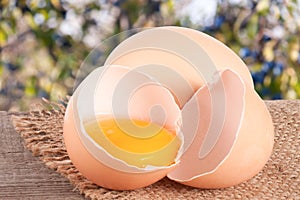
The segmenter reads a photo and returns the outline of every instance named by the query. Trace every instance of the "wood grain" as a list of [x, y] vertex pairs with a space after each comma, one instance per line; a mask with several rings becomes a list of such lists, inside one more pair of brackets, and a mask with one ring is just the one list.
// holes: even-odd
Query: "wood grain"
[[85, 198], [74, 191], [68, 180], [52, 170], [48, 169], [40, 160], [32, 155], [28, 150], [24, 148], [21, 137], [16, 133], [12, 125], [9, 114], [0, 111], [0, 199], [10, 200], [25, 199], [73, 199], [75, 200]]

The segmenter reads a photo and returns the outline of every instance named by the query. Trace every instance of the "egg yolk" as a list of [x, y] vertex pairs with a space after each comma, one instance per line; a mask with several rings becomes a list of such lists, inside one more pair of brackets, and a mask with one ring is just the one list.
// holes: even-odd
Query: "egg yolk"
[[[120, 148], [126, 151], [134, 153], [147, 153], [159, 150], [171, 142], [177, 134], [171, 132], [164, 128], [161, 128], [154, 124], [149, 124], [148, 122], [135, 120], [131, 122], [128, 120], [121, 120], [117, 123], [114, 119], [104, 120], [99, 122], [101, 128], [106, 137], [115, 145]], [[148, 135], [152, 133], [156, 129], [157, 134], [148, 138], [144, 138], [140, 137], [134, 137], [126, 133], [126, 132], [130, 133], [130, 129], [135, 129], [129, 125], [134, 125], [131, 123], [135, 123], [138, 126], [143, 130], [143, 135]]]
[[140, 167], [146, 167], [147, 165], [158, 166], [167, 166], [173, 163], [177, 154], [180, 145], [180, 141], [175, 132], [167, 129], [156, 124], [140, 120], [118, 119], [118, 120], [111, 118], [99, 118], [96, 120], [85, 123], [85, 130], [91, 138], [113, 156], [127, 162], [128, 164]]

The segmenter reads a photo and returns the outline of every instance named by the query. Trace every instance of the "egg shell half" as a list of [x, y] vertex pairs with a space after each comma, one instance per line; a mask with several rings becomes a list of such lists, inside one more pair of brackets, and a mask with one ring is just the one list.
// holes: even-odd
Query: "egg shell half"
[[78, 135], [78, 130], [76, 126], [74, 118], [73, 103], [73, 99], [71, 98], [68, 104], [65, 117], [64, 123], [63, 134], [66, 147], [69, 156], [73, 163], [80, 172], [82, 174], [88, 179], [94, 183], [98, 185], [109, 189], [120, 190], [131, 190], [147, 186], [163, 178], [172, 168], [153, 171], [141, 173], [128, 173], [116, 170], [107, 166], [96, 159], [86, 148], [82, 143]]
[[[241, 79], [239, 75], [230, 70], [225, 70], [221, 75], [220, 80], [215, 84], [201, 88], [183, 109], [183, 134], [196, 130], [196, 135], [187, 150], [180, 159], [180, 163], [168, 174], [168, 177], [183, 184], [199, 188], [221, 188], [235, 185], [249, 179], [258, 173], [263, 167], [271, 154], [274, 142], [274, 130], [271, 117], [264, 103], [253, 89]], [[219, 102], [225, 101], [225, 116], [220, 118], [223, 115], [216, 110], [212, 112], [213, 107], [219, 108], [210, 98], [211, 92], [222, 93], [220, 85], [224, 86], [225, 99], [218, 99]], [[214, 126], [219, 124], [213, 124], [212, 119], [219, 120], [223, 125], [219, 131], [209, 126]], [[193, 114], [192, 110], [199, 110], [199, 113]], [[215, 144], [210, 142], [216, 140]], [[200, 123], [195, 122], [195, 118]], [[211, 141], [209, 137], [214, 138]], [[209, 145], [205, 145], [206, 141]], [[216, 138], [216, 133], [219, 133]]]
[[171, 30], [182, 34], [188, 37], [194, 41], [203, 48], [213, 61], [219, 71], [230, 69], [234, 71], [239, 74], [242, 79], [252, 88], [254, 88], [254, 84], [252, 79], [251, 74], [247, 66], [238, 55], [227, 46], [218, 40], [205, 33], [192, 29], [184, 27], [171, 26], [161, 27], [161, 28]]
[[[151, 73], [151, 76], [155, 77], [164, 75], [164, 78], [159, 79], [174, 95], [178, 100], [178, 105], [182, 108], [184, 104], [188, 101], [197, 90], [205, 84], [212, 81], [210, 77], [213, 77], [214, 73], [221, 70], [230, 69], [234, 70], [239, 73], [243, 80], [253, 87], [253, 83], [250, 72], [244, 62], [231, 50], [221, 42], [199, 31], [182, 27], [168, 26], [149, 29], [136, 34], [125, 40], [114, 49], [106, 60], [105, 64], [110, 65], [108, 64], [122, 65], [144, 71], [147, 75], [147, 69], [157, 65], [161, 65], [161, 70], [157, 69], [157, 74]], [[174, 73], [182, 78], [171, 79], [171, 77]], [[169, 73], [164, 73], [164, 68], [169, 68]]]
[[[118, 190], [129, 190], [147, 186], [163, 178], [175, 166], [156, 167], [138, 168], [134, 166], [127, 165], [124, 161], [116, 159], [98, 145], [86, 134], [82, 124], [85, 119], [89, 119], [95, 117], [97, 111], [102, 108], [97, 106], [100, 101], [96, 103], [97, 99], [101, 97], [105, 99], [105, 93], [100, 93], [110, 89], [114, 90], [119, 79], [129, 71], [124, 67], [115, 67], [105, 71], [104, 68], [99, 68], [92, 72], [81, 84], [75, 91], [68, 104], [64, 120], [64, 139], [69, 156], [76, 167], [84, 176], [96, 184], [106, 188]], [[164, 88], [154, 84], [140, 89], [138, 93], [132, 97], [135, 104], [139, 104], [138, 109], [142, 108], [144, 112], [133, 111], [134, 118], [140, 118], [147, 117], [149, 107], [159, 99], [165, 105], [169, 106], [166, 110], [170, 109], [172, 103], [176, 109], [172, 112], [168, 112], [174, 121], [167, 120], [167, 123], [176, 123], [176, 119], [180, 118], [180, 111], [171, 94]], [[131, 75], [136, 76], [129, 80], [138, 81], [138, 79], [143, 81], [146, 76], [137, 72], [132, 72]], [[146, 101], [139, 102], [144, 99], [140, 97], [146, 93], [142, 89], [150, 90], [153, 92], [152, 96]], [[96, 86], [104, 79], [105, 83], [101, 85], [104, 89], [103, 91]], [[113, 93], [106, 96], [111, 100]], [[119, 86], [127, 88], [123, 83]], [[112, 78], [107, 81], [106, 76]], [[107, 115], [107, 110], [104, 110]]]
[[[148, 74], [155, 78], [156, 78], [170, 90], [178, 101], [181, 108], [193, 94], [204, 84], [210, 81], [210, 79], [217, 69], [205, 50], [194, 41], [182, 34], [167, 29], [157, 28], [153, 28], [136, 34], [125, 40], [114, 49], [106, 60], [105, 65], [123, 65], [136, 70], [141, 71], [147, 74], [149, 68], [160, 66], [161, 69], [157, 68], [155, 73]], [[176, 76], [180, 78], [171, 79]]]

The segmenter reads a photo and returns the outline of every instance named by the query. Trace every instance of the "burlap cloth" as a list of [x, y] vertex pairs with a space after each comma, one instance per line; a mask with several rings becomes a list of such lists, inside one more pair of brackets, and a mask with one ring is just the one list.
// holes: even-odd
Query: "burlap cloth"
[[36, 107], [29, 112], [22, 115], [13, 117], [13, 121], [16, 129], [24, 139], [26, 147], [32, 151], [34, 155], [39, 157], [44, 162], [46, 166], [56, 171], [69, 179], [74, 188], [86, 197], [93, 199], [300, 199], [300, 177], [299, 179], [300, 166], [300, 100], [288, 101], [265, 101], [271, 113], [275, 128], [275, 144], [272, 156], [262, 171], [252, 179], [236, 186], [224, 189], [205, 190], [201, 189], [197, 189], [179, 184], [166, 178], [150, 186], [132, 191], [117, 191], [109, 190], [97, 186], [86, 179], [80, 174], [69, 159], [64, 145], [62, 128], [65, 109], [65, 105], [47, 102], [42, 106]]

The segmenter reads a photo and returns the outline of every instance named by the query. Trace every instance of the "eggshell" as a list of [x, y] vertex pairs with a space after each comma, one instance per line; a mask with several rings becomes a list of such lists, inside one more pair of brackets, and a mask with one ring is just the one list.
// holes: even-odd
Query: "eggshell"
[[[95, 183], [101, 186], [112, 189], [121, 190], [135, 189], [149, 185], [163, 178], [173, 167], [177, 161], [180, 154], [174, 161], [174, 165], [158, 167], [152, 166], [144, 168], [139, 168], [126, 164], [123, 160], [117, 159], [112, 156], [100, 146], [91, 139], [84, 129], [83, 124], [85, 120], [93, 119], [101, 110], [102, 105], [98, 99], [113, 98], [113, 92], [106, 94], [101, 92], [109, 91], [110, 86], [114, 90], [117, 85], [116, 83], [129, 72], [125, 67], [119, 66], [118, 67], [107, 69], [103, 68], [99, 68], [94, 71], [82, 82], [73, 95], [67, 107], [64, 122], [64, 139], [68, 153], [73, 163], [83, 175]], [[171, 94], [168, 90], [164, 88], [140, 73], [131, 71], [128, 81], [133, 80], [130, 84], [136, 81], [139, 83], [151, 83], [151, 84], [139, 89], [135, 96], [132, 97], [135, 104], [139, 105], [139, 109], [146, 109], [131, 115], [134, 117], [149, 117], [147, 108], [151, 107], [151, 103], [158, 103], [158, 100], [168, 114], [166, 117], [171, 117], [172, 120], [166, 120], [169, 126], [176, 128], [174, 124], [180, 117], [180, 111]], [[149, 88], [154, 94], [148, 101], [144, 101], [140, 96], [145, 94], [145, 88], [148, 92]], [[125, 151], [124, 156], [138, 156], [140, 155], [126, 152]], [[105, 80], [105, 82], [101, 87], [97, 87], [101, 80]], [[159, 155], [165, 153], [161, 150], [153, 153]], [[124, 83], [119, 86], [127, 88]], [[106, 80], [107, 76], [111, 80]], [[172, 110], [170, 109], [174, 105]]]
[[[241, 79], [239, 75], [229, 70], [225, 70], [221, 75], [221, 79], [215, 84], [201, 88], [183, 109], [183, 133], [196, 131], [196, 135], [188, 148], [181, 157], [180, 162], [167, 176], [171, 179], [186, 185], [201, 188], [218, 188], [231, 186], [242, 182], [252, 177], [260, 171], [267, 161], [272, 151], [274, 140], [273, 126], [271, 117], [264, 103], [253, 89]], [[214, 107], [218, 107], [209, 96], [213, 93], [223, 93], [220, 86], [223, 85], [225, 99], [218, 99], [219, 102], [225, 101], [225, 117], [216, 109], [212, 112]], [[214, 129], [212, 120], [216, 120], [221, 116], [218, 123], [223, 125], [220, 130]], [[208, 138], [210, 137], [217, 141], [213, 144]], [[198, 114], [192, 113], [193, 110], [199, 110]], [[209, 145], [204, 145], [207, 141]]]
[[239, 56], [228, 47], [224, 44], [218, 40], [200, 31], [184, 27], [170, 26], [160, 27], [180, 33], [188, 37], [194, 41], [203, 48], [213, 61], [219, 71], [230, 69], [238, 73], [243, 80], [251, 87], [254, 88], [254, 84], [252, 79], [251, 74], [246, 64], [241, 60]]
[[74, 115], [74, 105], [73, 98], [71, 98], [68, 104], [65, 117], [64, 123], [63, 134], [66, 147], [69, 156], [72, 162], [81, 173], [88, 179], [94, 183], [100, 186], [111, 189], [118, 190], [130, 190], [147, 186], [163, 178], [173, 168], [152, 171], [141, 173], [133, 173], [123, 172], [109, 167], [98, 160], [88, 151], [86, 146], [84, 146], [79, 136], [76, 121]]
[[157, 80], [140, 71], [135, 70], [122, 66], [110, 65], [101, 76], [98, 81], [94, 96], [94, 105], [95, 113], [104, 114], [113, 114], [117, 118], [122, 118], [137, 119], [147, 121], [151, 121], [163, 127], [168, 127], [174, 129], [176, 128], [177, 121], [181, 119], [181, 112], [174, 99], [173, 96], [169, 90], [161, 85]]
[[[204, 83], [209, 82], [212, 76], [217, 70], [214, 63], [204, 49], [192, 40], [189, 38], [179, 33], [165, 29], [155, 28], [138, 33], [127, 39], [117, 46], [110, 54], [105, 63], [107, 65], [123, 65], [131, 68], [135, 68], [140, 71], [146, 72], [148, 68], [159, 65], [163, 68], [168, 69], [168, 73], [161, 73], [151, 74], [151, 76], [155, 78], [164, 75], [164, 79], [160, 78], [159, 80], [164, 80], [163, 84], [173, 93], [178, 100], [180, 108], [182, 107], [198, 88], [202, 86]], [[171, 79], [171, 76], [183, 77], [181, 78]], [[161, 72], [161, 70], [157, 70], [157, 72]], [[179, 86], [182, 89], [178, 90]]]
[[[193, 94], [197, 90], [204, 84], [211, 81], [211, 78], [216, 71], [227, 69], [232, 69], [238, 72], [244, 80], [253, 87], [253, 83], [250, 72], [247, 67], [237, 55], [225, 45], [213, 38], [201, 32], [181, 27], [173, 27], [159, 27], [146, 30], [136, 34], [125, 40], [114, 49], [106, 60], [105, 64], [116, 64], [146, 70], [154, 65], [159, 65], [169, 69], [169, 73], [160, 72], [165, 75], [163, 79], [159, 80], [164, 80], [163, 84], [167, 86], [178, 100], [180, 108], [182, 107]], [[183, 78], [172, 79], [169, 74], [177, 74]], [[156, 77], [158, 73], [153, 76]], [[181, 86], [180, 92], [178, 91]]]

